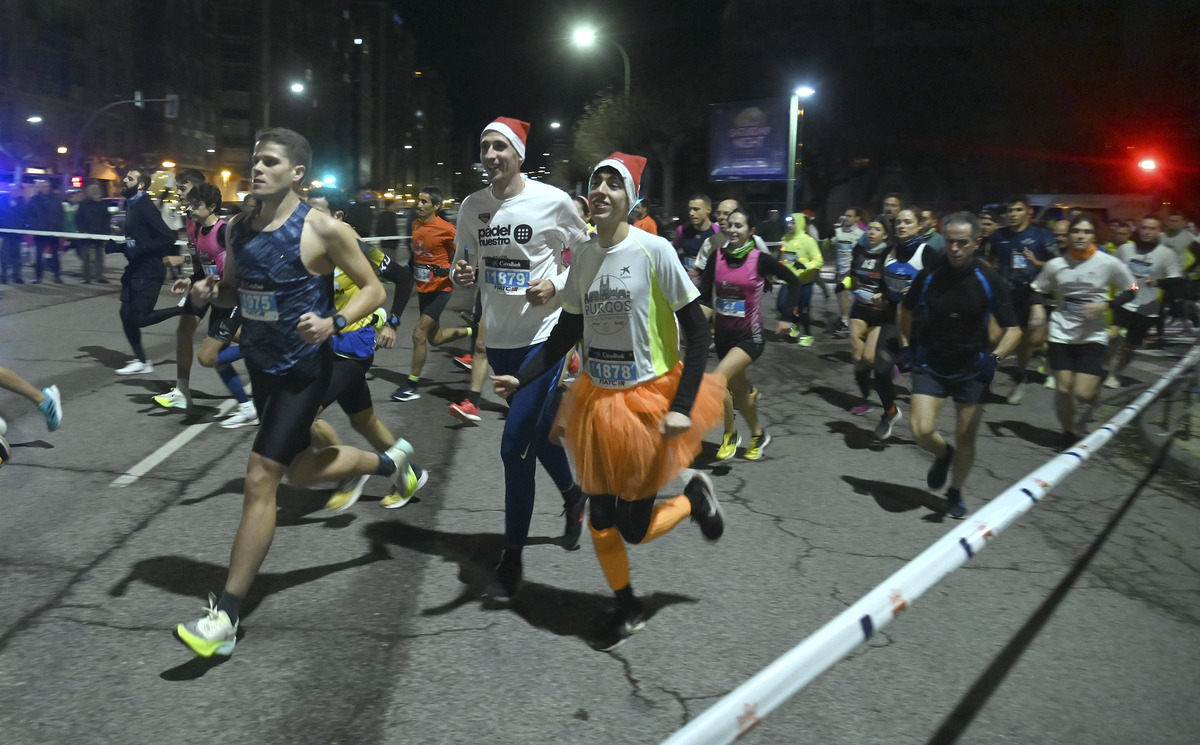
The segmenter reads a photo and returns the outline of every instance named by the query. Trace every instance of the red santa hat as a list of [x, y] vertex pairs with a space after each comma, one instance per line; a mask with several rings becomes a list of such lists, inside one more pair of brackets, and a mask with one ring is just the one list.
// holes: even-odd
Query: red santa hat
[[631, 211], [637, 202], [641, 179], [647, 161], [645, 157], [615, 152], [595, 166], [593, 173], [603, 167], [610, 167], [614, 169], [622, 176], [628, 200], [628, 210]]
[[483, 133], [494, 131], [505, 137], [511, 144], [517, 152], [521, 160], [525, 159], [527, 139], [530, 127], [529, 123], [512, 118], [504, 117], [499, 117], [484, 128]]

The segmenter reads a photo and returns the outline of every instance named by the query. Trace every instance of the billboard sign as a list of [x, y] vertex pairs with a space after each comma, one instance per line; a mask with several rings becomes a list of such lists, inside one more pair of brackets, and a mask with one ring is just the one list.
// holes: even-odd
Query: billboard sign
[[740, 180], [783, 181], [787, 179], [788, 142], [788, 99], [784, 98], [710, 105], [710, 153], [709, 178], [713, 181], [735, 181]]

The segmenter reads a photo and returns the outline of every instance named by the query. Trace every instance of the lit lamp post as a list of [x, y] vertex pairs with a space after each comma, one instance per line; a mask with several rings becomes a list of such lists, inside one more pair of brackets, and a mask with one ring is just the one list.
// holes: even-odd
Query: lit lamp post
[[[274, 96], [273, 94], [268, 94], [264, 101], [263, 108], [263, 123], [262, 128], [267, 129], [270, 125], [270, 118], [272, 103]], [[305, 87], [303, 83], [297, 82], [292, 82], [289, 87], [290, 92], [294, 95], [299, 95], [305, 92]]]
[[786, 215], [794, 214], [796, 165], [797, 159], [797, 145], [799, 139], [802, 143], [802, 124], [803, 110], [799, 106], [800, 99], [808, 99], [816, 92], [812, 87], [805, 85], [797, 88], [792, 94], [790, 99], [789, 152], [786, 203]]
[[[604, 40], [614, 45], [620, 53], [623, 61], [624, 69], [624, 97], [627, 104], [630, 93], [630, 61], [627, 53], [621, 45], [612, 39], [605, 37]], [[573, 40], [577, 47], [588, 48], [593, 45], [596, 39], [596, 32], [588, 27], [579, 27], [573, 33]]]

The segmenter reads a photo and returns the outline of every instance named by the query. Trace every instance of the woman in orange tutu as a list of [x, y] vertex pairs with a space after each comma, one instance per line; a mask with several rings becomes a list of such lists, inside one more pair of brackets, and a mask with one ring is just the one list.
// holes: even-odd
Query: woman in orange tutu
[[[598, 239], [576, 252], [564, 292], [563, 312], [542, 351], [514, 376], [492, 376], [496, 392], [505, 398], [563, 356], [582, 338], [587, 363], [562, 404], [555, 428], [576, 463], [577, 479], [590, 500], [590, 529], [601, 566], [618, 605], [592, 644], [599, 650], [613, 649], [645, 624], [647, 613], [632, 591], [625, 542], [644, 543], [664, 535], [690, 514], [707, 539], [716, 540], [724, 531], [724, 517], [708, 475], [693, 471], [681, 495], [657, 501], [657, 491], [678, 476], [700, 451], [702, 438], [722, 417], [725, 379], [703, 373], [711, 336], [695, 288], [668, 241], [631, 226], [627, 218], [634, 205], [646, 159], [616, 152], [595, 167], [590, 182], [590, 197]], [[679, 328], [686, 337], [686, 358], [680, 359]]]

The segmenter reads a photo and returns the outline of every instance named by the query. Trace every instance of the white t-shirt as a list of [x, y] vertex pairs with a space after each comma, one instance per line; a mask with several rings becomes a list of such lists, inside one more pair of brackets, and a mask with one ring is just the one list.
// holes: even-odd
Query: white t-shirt
[[1085, 317], [1082, 308], [1086, 303], [1108, 302], [1110, 287], [1117, 295], [1133, 287], [1134, 281], [1129, 270], [1123, 262], [1101, 250], [1096, 250], [1089, 259], [1079, 261], [1066, 257], [1056, 257], [1047, 262], [1031, 287], [1044, 295], [1054, 294], [1059, 298], [1057, 306], [1050, 316], [1048, 340], [1057, 343], [1108, 343], [1107, 314], [1101, 313], [1089, 318]]
[[1200, 237], [1198, 237], [1185, 228], [1180, 230], [1173, 236], [1164, 231], [1161, 235], [1160, 242], [1170, 248], [1176, 255], [1178, 259], [1182, 262], [1183, 257], [1193, 243], [1200, 241]]
[[1134, 299], [1122, 306], [1126, 309], [1147, 316], [1156, 316], [1160, 313], [1162, 293], [1159, 287], [1147, 285], [1147, 281], [1182, 276], [1178, 258], [1174, 251], [1167, 246], [1160, 244], [1146, 254], [1139, 254], [1134, 243], [1130, 242], [1119, 247], [1115, 256], [1127, 264], [1137, 284], [1137, 291]]
[[586, 369], [596, 386], [613, 389], [628, 388], [659, 377], [672, 369], [679, 359], [679, 340], [675, 313], [700, 295], [668, 241], [631, 226], [628, 237], [606, 250], [596, 241], [574, 255], [562, 305], [568, 312], [583, 314]]
[[[534, 180], [525, 180], [522, 193], [504, 200], [497, 199], [488, 187], [470, 195], [461, 203], [457, 225], [455, 262], [466, 259], [475, 267], [477, 284], [481, 287], [484, 337], [487, 346], [502, 349], [516, 349], [542, 342], [548, 337], [559, 315], [560, 295], [566, 280], [561, 254], [564, 247], [576, 252], [591, 241], [584, 222], [567, 194], [558, 188]], [[550, 279], [556, 286], [556, 296], [541, 306], [530, 305], [525, 298], [526, 290], [539, 279]]]

